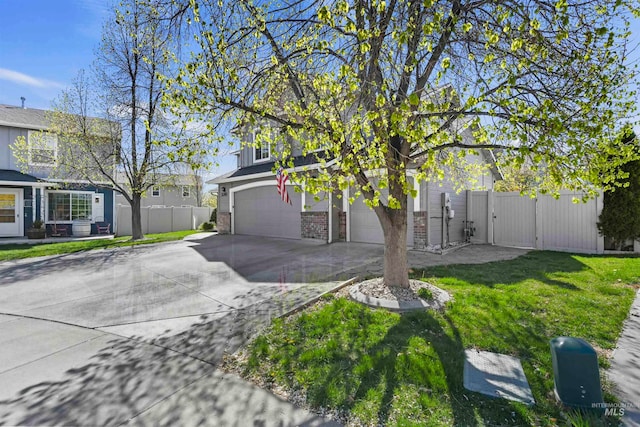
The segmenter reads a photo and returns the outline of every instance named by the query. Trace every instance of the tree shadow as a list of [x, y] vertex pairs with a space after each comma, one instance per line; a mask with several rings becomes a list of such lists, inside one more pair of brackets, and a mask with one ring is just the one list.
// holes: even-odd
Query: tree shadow
[[[444, 313], [417, 311], [399, 315], [399, 320], [383, 333], [380, 340], [370, 347], [362, 346], [363, 337], [380, 335], [379, 322], [380, 310], [346, 308], [342, 303], [337, 303], [343, 312], [335, 316], [346, 316], [347, 329], [357, 319], [358, 328], [350, 328], [328, 353], [322, 355], [326, 371], [312, 382], [305, 385], [308, 399], [312, 407], [335, 406], [340, 410], [352, 413], [364, 411], [369, 414], [368, 419], [376, 418], [376, 425], [415, 424], [416, 420], [411, 418], [412, 411], [418, 417], [425, 413], [432, 413], [446, 424], [472, 426], [483, 424], [494, 425], [516, 425], [529, 425], [530, 421], [523, 415], [522, 404], [506, 400], [491, 398], [463, 389], [463, 370], [465, 358], [465, 346], [463, 338], [453, 321]], [[290, 362], [283, 367], [284, 371], [297, 372], [300, 368], [294, 360], [314, 357], [301, 351], [291, 355]], [[394, 410], [395, 406], [408, 408], [409, 418], [399, 419]], [[398, 392], [402, 388], [402, 398], [413, 397], [416, 401], [408, 402], [399, 401]], [[531, 343], [514, 342], [514, 346], [523, 350]], [[443, 402], [448, 402], [448, 410], [438, 407]], [[547, 345], [544, 339], [537, 344]], [[287, 327], [303, 327], [298, 324]], [[281, 366], [283, 360], [279, 359], [277, 363]]]
[[551, 278], [552, 274], [557, 276], [566, 273], [576, 273], [591, 268], [576, 259], [573, 255], [568, 253], [541, 251], [533, 251], [511, 260], [499, 261], [485, 263], [480, 266], [472, 264], [459, 264], [435, 266], [422, 269], [414, 269], [414, 277], [430, 277], [456, 279], [460, 281], [492, 288], [499, 284], [512, 285], [531, 279], [553, 286], [569, 290], [577, 291], [581, 289], [569, 282], [556, 278]]
[[0, 286], [9, 285], [17, 282], [42, 278], [50, 274], [63, 273], [68, 269], [89, 273], [99, 271], [108, 268], [115, 268], [130, 263], [132, 258], [145, 255], [155, 248], [142, 245], [129, 247], [113, 248], [106, 250], [96, 250], [49, 256], [35, 260], [31, 258], [19, 260], [0, 262]]
[[[236, 426], [272, 424], [279, 425], [335, 425], [319, 417], [311, 416], [243, 381], [236, 376], [223, 374], [217, 369], [226, 354], [233, 353], [283, 309], [279, 300], [273, 299], [213, 318], [206, 315], [182, 333], [169, 332], [158, 338], [133, 337], [132, 339], [109, 334], [101, 335], [30, 365], [40, 382], [17, 388], [10, 398], [0, 401], [0, 425], [119, 425], [131, 421], [139, 425], [223, 425]], [[303, 294], [289, 298], [304, 298]], [[48, 372], [56, 369], [64, 370], [60, 372]]]

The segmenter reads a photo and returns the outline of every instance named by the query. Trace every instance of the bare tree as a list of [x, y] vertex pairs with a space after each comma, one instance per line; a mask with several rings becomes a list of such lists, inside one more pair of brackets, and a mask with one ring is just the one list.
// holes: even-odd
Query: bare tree
[[[184, 128], [163, 111], [161, 104], [165, 88], [162, 77], [171, 75], [176, 63], [175, 53], [177, 44], [170, 24], [165, 18], [167, 11], [160, 0], [125, 0], [114, 8], [103, 29], [102, 41], [99, 46], [91, 75], [81, 72], [70, 87], [59, 96], [49, 117], [50, 131], [59, 136], [57, 160], [51, 176], [86, 180], [99, 187], [110, 187], [121, 193], [132, 207], [132, 239], [143, 238], [140, 210], [142, 198], [146, 191], [166, 178], [177, 166], [189, 161], [191, 150], [186, 150], [194, 142], [183, 134]], [[14, 151], [27, 153], [26, 140], [17, 144]]]

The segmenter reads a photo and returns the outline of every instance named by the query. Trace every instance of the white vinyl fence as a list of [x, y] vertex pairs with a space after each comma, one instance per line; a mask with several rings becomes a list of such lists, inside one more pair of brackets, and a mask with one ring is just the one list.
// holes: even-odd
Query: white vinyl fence
[[559, 200], [547, 195], [541, 195], [534, 199], [512, 192], [502, 193], [498, 192], [474, 191], [468, 199], [471, 203], [469, 220], [473, 220], [476, 231], [472, 243], [489, 243], [504, 246], [587, 253], [604, 253], [604, 238], [600, 236], [596, 225], [603, 206], [603, 198], [601, 194], [585, 203], [581, 202], [575, 203], [574, 198], [581, 198], [581, 194], [566, 191], [561, 193]]
[[[214, 208], [206, 207], [164, 207], [160, 208], [150, 207], [143, 207], [141, 210], [142, 230], [143, 234], [148, 234], [197, 229], [204, 222], [209, 221]], [[116, 212], [117, 221], [115, 233], [118, 235], [132, 235], [131, 214], [131, 207], [126, 205], [117, 205]]]

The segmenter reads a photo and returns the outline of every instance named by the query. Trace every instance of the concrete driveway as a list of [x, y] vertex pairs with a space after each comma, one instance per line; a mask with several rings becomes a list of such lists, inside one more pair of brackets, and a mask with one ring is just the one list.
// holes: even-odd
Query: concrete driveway
[[[343, 244], [321, 245], [313, 242], [209, 235], [205, 238], [159, 245], [106, 250], [0, 264], [0, 424], [17, 425], [194, 425], [273, 426], [331, 424], [237, 378], [216, 370], [224, 354], [234, 352], [274, 317], [337, 285], [340, 279], [380, 272], [383, 247], [376, 245]], [[448, 256], [410, 253], [411, 262], [423, 265], [452, 262], [515, 258], [525, 251], [496, 249], [474, 251], [471, 246]]]

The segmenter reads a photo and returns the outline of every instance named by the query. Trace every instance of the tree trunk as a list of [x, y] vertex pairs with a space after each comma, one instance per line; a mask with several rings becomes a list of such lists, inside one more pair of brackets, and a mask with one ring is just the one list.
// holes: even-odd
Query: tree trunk
[[131, 212], [132, 218], [132, 240], [139, 240], [145, 237], [142, 232], [141, 211], [141, 194], [136, 194], [132, 194], [131, 206], [132, 210]]
[[407, 252], [407, 208], [405, 203], [403, 207], [399, 209], [386, 209], [386, 219], [380, 221], [383, 229], [385, 243], [384, 260], [384, 284], [387, 286], [394, 286], [409, 287], [409, 278]]

